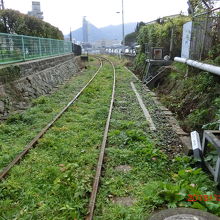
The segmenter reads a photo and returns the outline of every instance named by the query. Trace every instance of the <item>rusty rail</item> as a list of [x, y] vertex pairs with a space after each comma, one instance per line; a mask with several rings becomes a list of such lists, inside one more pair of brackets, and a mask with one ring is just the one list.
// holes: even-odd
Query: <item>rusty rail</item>
[[97, 165], [95, 178], [94, 179], [93, 186], [90, 198], [89, 206], [88, 211], [88, 215], [86, 216], [86, 220], [92, 220], [95, 207], [96, 198], [99, 185], [100, 178], [101, 174], [104, 156], [107, 140], [108, 132], [110, 124], [110, 121], [112, 113], [114, 101], [115, 93], [116, 75], [115, 68], [112, 62], [105, 58], [102, 59], [104, 59], [111, 63], [111, 64], [113, 68], [113, 77], [114, 77], [113, 81], [112, 90], [112, 95], [109, 110], [108, 117], [107, 119], [104, 133], [101, 147], [100, 151], [99, 158]]
[[98, 69], [91, 79], [87, 82], [87, 83], [78, 93], [61, 111], [54, 119], [50, 122], [36, 135], [32, 141], [25, 146], [24, 150], [20, 153], [6, 166], [0, 173], [0, 180], [4, 180], [2, 179], [8, 174], [12, 167], [18, 163], [30, 150], [31, 149], [38, 143], [38, 141], [50, 128], [63, 114], [78, 98], [83, 92], [90, 84], [99, 72], [103, 65], [103, 63], [99, 57], [100, 63], [100, 65]]

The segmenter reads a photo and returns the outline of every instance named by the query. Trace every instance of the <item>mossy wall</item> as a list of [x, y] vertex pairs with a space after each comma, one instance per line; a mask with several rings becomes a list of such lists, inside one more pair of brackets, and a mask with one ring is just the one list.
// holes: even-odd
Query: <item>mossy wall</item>
[[74, 73], [78, 72], [79, 68], [77, 60], [75, 59], [73, 55], [66, 55], [62, 56], [49, 58], [42, 60], [31, 61], [23, 63], [5, 66], [0, 69], [0, 116], [7, 116], [11, 111], [24, 109], [27, 107], [30, 100], [44, 94], [50, 93], [52, 89], [63, 82], [71, 77]]

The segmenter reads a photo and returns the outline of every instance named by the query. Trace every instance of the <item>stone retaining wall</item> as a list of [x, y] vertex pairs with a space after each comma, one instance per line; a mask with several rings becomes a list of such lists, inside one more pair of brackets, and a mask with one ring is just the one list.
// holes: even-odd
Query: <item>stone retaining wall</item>
[[0, 68], [0, 117], [9, 115], [8, 114], [12, 111], [24, 109], [27, 107], [31, 99], [35, 98], [41, 95], [48, 94], [53, 88], [67, 80], [73, 75], [79, 71], [79, 68], [77, 60], [72, 54], [68, 54], [70, 55], [65, 55], [56, 57], [16, 64], [11, 65]]

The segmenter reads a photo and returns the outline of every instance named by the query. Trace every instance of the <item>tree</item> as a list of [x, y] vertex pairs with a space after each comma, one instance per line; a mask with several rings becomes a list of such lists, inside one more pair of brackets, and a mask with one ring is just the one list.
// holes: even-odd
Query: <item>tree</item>
[[214, 1], [212, 0], [188, 0], [188, 2], [187, 2], [189, 6], [188, 11], [188, 13], [193, 15], [194, 14], [206, 11], [206, 10], [211, 9], [214, 7]]
[[132, 32], [132, 33], [126, 35], [125, 38], [125, 45], [130, 47], [134, 46], [134, 44], [136, 41], [137, 33], [136, 32]]
[[27, 15], [23, 14], [18, 11], [17, 11], [9, 9], [5, 10], [0, 10], [0, 32], [14, 34], [26, 35], [38, 37], [50, 38], [59, 39], [63, 40], [63, 35], [61, 31], [57, 28], [48, 23], [41, 20], [32, 16]]
[[142, 22], [138, 22], [136, 28], [135, 27], [135, 32], [138, 33], [141, 27], [145, 25], [145, 23], [141, 21]]
[[24, 24], [23, 17], [20, 12], [14, 10], [8, 9], [6, 10], [1, 10], [0, 13], [0, 19], [3, 29], [2, 31], [8, 33], [18, 33], [24, 28]]
[[125, 37], [125, 45], [128, 46], [133, 47], [136, 42], [138, 33], [141, 27], [145, 25], [145, 24], [144, 22], [141, 22], [137, 23], [135, 30], [136, 31], [129, 34], [128, 33]]

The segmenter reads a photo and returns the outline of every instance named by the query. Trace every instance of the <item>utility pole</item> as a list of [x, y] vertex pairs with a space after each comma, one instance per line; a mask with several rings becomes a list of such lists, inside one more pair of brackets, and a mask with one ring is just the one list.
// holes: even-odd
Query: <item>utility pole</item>
[[[124, 23], [124, 4], [123, 0], [122, 1], [122, 7], [121, 11], [122, 19], [122, 49], [121, 53], [124, 53], [125, 51], [125, 42], [124, 37], [125, 39]], [[116, 12], [118, 14], [121, 12], [118, 12], [120, 11]]]
[[70, 27], [70, 40], [72, 44], [72, 32]]
[[71, 26], [70, 29], [70, 37], [69, 35], [71, 44], [72, 50], [73, 54], [74, 52], [74, 46], [72, 42], [72, 35]]
[[5, 9], [4, 5], [4, 1], [2, 0], [1, 1], [1, 10], [4, 10]]
[[122, 36], [123, 40], [122, 38], [123, 42], [123, 47], [122, 52], [125, 53], [125, 39], [123, 38], [125, 38], [124, 23], [124, 4], [123, 0], [122, 1]]

